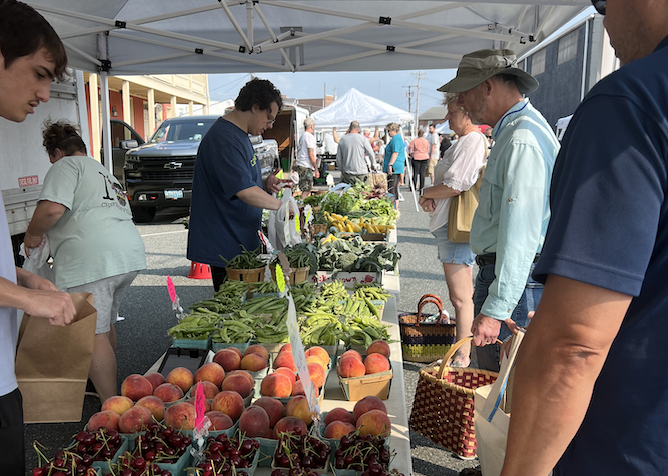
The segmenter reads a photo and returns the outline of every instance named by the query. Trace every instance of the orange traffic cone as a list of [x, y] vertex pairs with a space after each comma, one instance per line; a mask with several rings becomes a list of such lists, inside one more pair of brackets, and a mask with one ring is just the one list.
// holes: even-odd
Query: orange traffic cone
[[191, 261], [190, 271], [187, 277], [193, 279], [212, 279], [212, 275], [210, 265], [206, 264], [198, 263]]

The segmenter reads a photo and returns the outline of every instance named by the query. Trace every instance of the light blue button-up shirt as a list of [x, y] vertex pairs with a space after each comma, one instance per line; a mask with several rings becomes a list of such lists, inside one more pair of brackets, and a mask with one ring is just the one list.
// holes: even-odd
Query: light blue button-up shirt
[[559, 148], [559, 143], [544, 117], [531, 104], [527, 98], [512, 107], [493, 128], [494, 146], [491, 150], [479, 195], [479, 204], [473, 220], [470, 238], [471, 249], [477, 254], [496, 253], [495, 273], [497, 277], [490, 286], [488, 295], [482, 307], [481, 314], [501, 320], [509, 318], [520, 299], [526, 284], [535, 255], [541, 251], [550, 216], [549, 199], [549, 188], [554, 164]]

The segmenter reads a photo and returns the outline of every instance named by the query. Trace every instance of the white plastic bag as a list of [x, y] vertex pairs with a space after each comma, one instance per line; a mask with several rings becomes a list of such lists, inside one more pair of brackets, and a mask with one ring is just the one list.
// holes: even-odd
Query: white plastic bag
[[[267, 226], [268, 232], [268, 238], [275, 251], [280, 251], [291, 245], [301, 243], [301, 237], [297, 230], [297, 223], [299, 219], [297, 203], [292, 196], [290, 189], [284, 190], [281, 200], [283, 205], [277, 211], [271, 211]], [[290, 219], [290, 204], [292, 204], [292, 208], [296, 216]]]
[[23, 268], [28, 271], [48, 280], [54, 283], [55, 279], [53, 270], [47, 262], [50, 255], [50, 245], [48, 237], [45, 233], [42, 237], [42, 241], [38, 247], [29, 249], [30, 254], [29, 258], [25, 250], [24, 243], [21, 244], [19, 254], [25, 258]]

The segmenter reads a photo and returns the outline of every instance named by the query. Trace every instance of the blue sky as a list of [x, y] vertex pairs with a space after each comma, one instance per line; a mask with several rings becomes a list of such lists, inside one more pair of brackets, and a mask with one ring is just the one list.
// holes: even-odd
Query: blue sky
[[[259, 73], [256, 76], [273, 82], [286, 97], [301, 99], [323, 98], [325, 86], [328, 94], [335, 94], [340, 97], [353, 87], [363, 93], [405, 110], [409, 111], [406, 85], [417, 86], [416, 71], [385, 71], [381, 72], [347, 72], [333, 73], [329, 72]], [[435, 90], [454, 77], [457, 70], [451, 69], [421, 71], [425, 75], [421, 82], [420, 103], [419, 112], [422, 113], [431, 107], [440, 105], [442, 94]], [[236, 98], [240, 89], [250, 78], [250, 74], [211, 74], [209, 78], [209, 88], [212, 101], [216, 101]], [[595, 11], [590, 7], [544, 41], [549, 41], [566, 29]], [[415, 114], [417, 91], [413, 87], [413, 95], [410, 111]]]

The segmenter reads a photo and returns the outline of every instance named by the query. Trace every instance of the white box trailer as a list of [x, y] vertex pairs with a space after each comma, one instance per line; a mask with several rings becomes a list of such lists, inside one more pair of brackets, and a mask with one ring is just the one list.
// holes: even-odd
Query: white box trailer
[[55, 120], [65, 119], [81, 128], [84, 141], [90, 151], [83, 74], [78, 70], [75, 75], [63, 82], [54, 82], [51, 87], [50, 100], [41, 104], [21, 123], [16, 123], [0, 118], [0, 163], [3, 171], [0, 175], [0, 189], [4, 203], [10, 233], [14, 245], [18, 246], [19, 240], [25, 232], [35, 209], [41, 191], [45, 176], [51, 165], [47, 154], [42, 144], [42, 129], [44, 121], [48, 119]]

